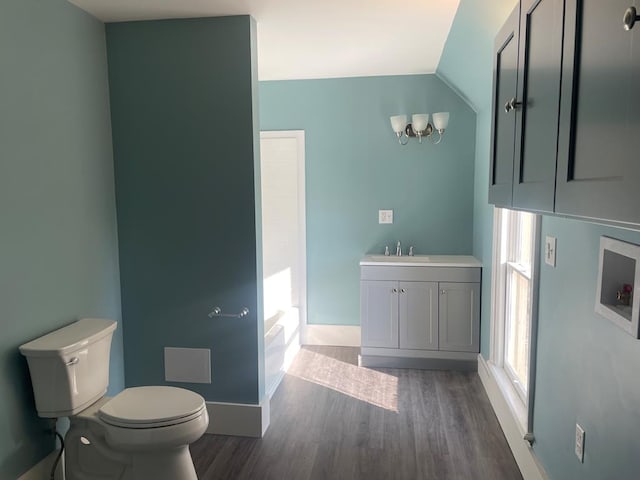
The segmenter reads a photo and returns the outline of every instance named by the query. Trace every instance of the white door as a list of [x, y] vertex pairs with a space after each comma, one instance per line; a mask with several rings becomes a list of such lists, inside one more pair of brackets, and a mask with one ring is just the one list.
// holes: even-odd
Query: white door
[[306, 275], [305, 198], [304, 143], [304, 131], [261, 132], [261, 170], [263, 267], [265, 332], [285, 317], [290, 318], [296, 315], [298, 327], [306, 322]]

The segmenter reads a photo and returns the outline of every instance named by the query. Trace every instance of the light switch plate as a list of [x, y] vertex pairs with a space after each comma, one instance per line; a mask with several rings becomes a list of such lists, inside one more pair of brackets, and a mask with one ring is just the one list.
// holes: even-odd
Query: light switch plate
[[379, 210], [379, 224], [392, 224], [393, 222], [393, 210]]
[[545, 263], [555, 268], [556, 264], [556, 243], [557, 245], [556, 237], [546, 236], [544, 253], [545, 257]]

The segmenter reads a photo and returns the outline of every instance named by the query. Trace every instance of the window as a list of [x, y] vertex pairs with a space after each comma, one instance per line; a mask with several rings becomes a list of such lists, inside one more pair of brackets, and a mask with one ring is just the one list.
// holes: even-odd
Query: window
[[[521, 421], [524, 430], [527, 430], [531, 378], [532, 356], [535, 352], [534, 340], [535, 284], [534, 274], [536, 269], [538, 239], [537, 234], [539, 218], [534, 214], [503, 209], [495, 209], [494, 248], [494, 262], [491, 361], [504, 379], [505, 389], [509, 389], [515, 403], [520, 404], [513, 407]], [[506, 391], [504, 396], [510, 396]]]

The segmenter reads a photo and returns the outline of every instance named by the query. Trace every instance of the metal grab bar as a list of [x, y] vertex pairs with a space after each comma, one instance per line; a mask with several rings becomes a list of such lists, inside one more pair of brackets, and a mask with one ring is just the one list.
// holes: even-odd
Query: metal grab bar
[[216, 306], [208, 315], [209, 318], [220, 317], [224, 317], [243, 318], [249, 314], [249, 310], [247, 307], [243, 307], [239, 313], [233, 314], [223, 313], [220, 307]]

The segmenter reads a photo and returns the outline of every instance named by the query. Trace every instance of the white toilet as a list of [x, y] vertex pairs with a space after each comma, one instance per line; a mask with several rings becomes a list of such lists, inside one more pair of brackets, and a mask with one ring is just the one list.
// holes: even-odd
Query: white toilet
[[204, 400], [199, 394], [180, 388], [159, 386], [129, 388], [112, 398], [104, 397], [108, 386], [110, 345], [116, 322], [102, 319], [84, 319], [20, 346], [20, 351], [27, 358], [39, 417], [49, 418], [70, 417], [70, 428], [65, 437], [66, 480], [197, 480], [188, 446], [202, 436], [208, 425], [208, 416]]

